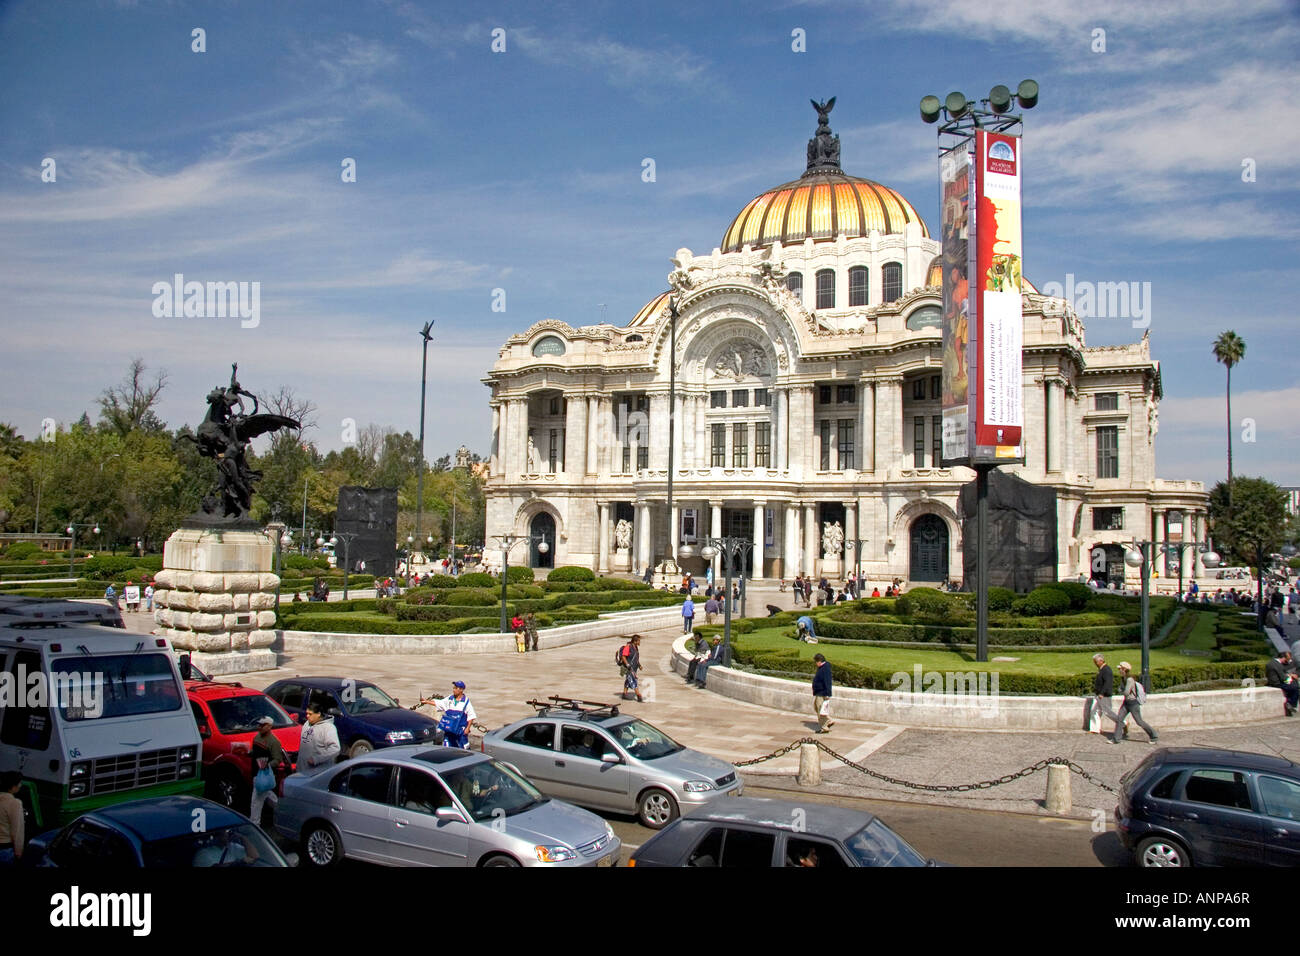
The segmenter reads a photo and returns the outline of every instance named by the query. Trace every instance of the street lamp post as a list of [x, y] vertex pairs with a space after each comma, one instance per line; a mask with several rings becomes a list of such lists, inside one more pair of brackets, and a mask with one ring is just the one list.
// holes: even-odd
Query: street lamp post
[[310, 475], [309, 472], [304, 478], [303, 506], [302, 509], [301, 546], [301, 552], [304, 556], [309, 543], [306, 524], [307, 518], [307, 502], [308, 486]]
[[70, 566], [69, 577], [75, 577], [75, 571], [74, 567], [75, 559], [76, 528], [92, 528], [92, 533], [97, 535], [101, 532], [97, 522], [91, 522], [70, 522], [65, 531], [71, 536], [70, 555]]
[[[338, 542], [342, 540], [344, 551], [343, 563], [344, 575], [344, 585], [343, 600], [348, 600], [349, 558], [349, 549], [351, 540], [358, 536], [358, 532], [333, 532], [328, 542], [332, 546], [337, 547]], [[317, 545], [325, 544], [324, 538], [317, 538]]]
[[[1167, 554], [1175, 550], [1179, 552], [1181, 565], [1181, 548], [1194, 545], [1191, 541], [1173, 545], [1146, 540], [1141, 541], [1134, 539], [1125, 555], [1125, 564], [1132, 568], [1141, 568], [1141, 669], [1140, 682], [1150, 692], [1150, 665], [1149, 661], [1150, 639], [1149, 585], [1155, 551], [1159, 550]], [[1212, 569], [1219, 564], [1220, 556], [1204, 544], [1195, 544], [1206, 567]]]
[[[267, 527], [275, 537], [276, 553], [275, 572], [277, 576], [277, 582], [275, 596], [275, 610], [278, 615], [280, 601], [283, 551], [292, 544], [292, 534], [286, 525], [278, 522], [273, 514], [273, 522]], [[277, 506], [273, 511], [278, 512]]]
[[526, 541], [537, 541], [539, 554], [545, 554], [550, 550], [545, 535], [541, 533], [531, 534], [517, 534], [492, 535], [493, 540], [497, 541], [502, 554], [500, 627], [501, 633], [508, 633], [507, 601], [508, 597], [507, 591], [508, 583], [508, 558], [510, 550], [519, 543]]
[[[665, 521], [668, 527], [668, 533], [666, 539], [667, 556], [662, 569], [665, 577], [676, 568], [677, 542], [678, 529], [674, 526], [673, 503], [674, 498], [675, 390], [676, 355], [676, 333], [679, 314], [676, 295], [669, 299], [668, 305], [670, 317], [670, 348], [669, 355], [670, 377], [670, 390], [668, 408], [668, 451], [666, 492], [667, 500]], [[672, 569], [668, 568], [672, 561]]]
[[[723, 652], [721, 660], [724, 666], [730, 666], [732, 661], [731, 634], [732, 603], [731, 588], [733, 569], [736, 558], [751, 553], [754, 547], [753, 539], [741, 536], [705, 537], [699, 553], [706, 562], [710, 562], [721, 553], [723, 560], [725, 580], [724, 587], [724, 635]], [[742, 606], [742, 617], [745, 612]]]
[[845, 546], [853, 553], [855, 585], [855, 599], [862, 599], [862, 577], [861, 570], [862, 552], [868, 539], [856, 539], [845, 542]]
[[431, 330], [434, 323], [431, 319], [423, 326], [420, 334], [423, 340], [422, 377], [421, 394], [419, 448], [419, 455], [417, 485], [417, 502], [414, 537], [418, 539], [420, 534], [423, 498], [423, 485], [425, 466], [424, 439], [425, 433], [425, 416], [427, 373], [427, 348], [431, 338]]

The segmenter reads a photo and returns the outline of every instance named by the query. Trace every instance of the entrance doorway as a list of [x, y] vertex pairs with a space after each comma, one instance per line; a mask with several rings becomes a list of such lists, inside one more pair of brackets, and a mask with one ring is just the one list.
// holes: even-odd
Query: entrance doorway
[[1116, 590], [1123, 590], [1125, 581], [1124, 547], [1120, 545], [1097, 545], [1090, 551], [1090, 578], [1098, 583], [1101, 588], [1113, 585]]
[[530, 548], [529, 567], [548, 569], [554, 567], [555, 553], [557, 541], [555, 520], [548, 512], [540, 512], [531, 520], [529, 528], [531, 535], [543, 535], [548, 547], [545, 553], [540, 552], [538, 546], [540, 542], [536, 540], [530, 541]]
[[910, 534], [910, 560], [909, 579], [914, 582], [920, 581], [939, 582], [948, 580], [949, 564], [949, 535], [947, 524], [938, 515], [926, 514], [913, 521]]
[[[728, 509], [724, 508], [722, 512], [722, 536], [731, 536], [753, 541], [753, 509]], [[752, 551], [746, 551], [738, 555], [732, 568], [733, 578], [742, 574], [747, 577], [753, 577], [753, 559]], [[725, 574], [725, 564], [722, 569]]]

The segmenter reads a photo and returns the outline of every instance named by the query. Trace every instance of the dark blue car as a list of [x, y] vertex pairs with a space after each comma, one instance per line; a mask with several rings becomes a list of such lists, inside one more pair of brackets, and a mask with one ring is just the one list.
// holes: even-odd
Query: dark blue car
[[287, 859], [264, 832], [244, 816], [206, 799], [188, 796], [166, 796], [127, 802], [88, 812], [57, 831], [48, 832], [33, 839], [22, 857], [25, 865], [99, 871], [147, 868], [233, 867], [285, 867], [296, 865], [296, 856]]
[[295, 677], [278, 681], [267, 688], [264, 692], [297, 719], [305, 719], [307, 703], [314, 698], [320, 702], [322, 712], [332, 715], [343, 753], [354, 757], [388, 745], [441, 743], [441, 735], [433, 718], [403, 707], [375, 685], [365, 681], [333, 677]]

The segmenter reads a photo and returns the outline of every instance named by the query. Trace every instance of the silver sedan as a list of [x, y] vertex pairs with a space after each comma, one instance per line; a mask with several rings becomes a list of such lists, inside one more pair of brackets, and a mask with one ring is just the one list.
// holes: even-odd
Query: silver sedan
[[356, 758], [312, 775], [294, 774], [285, 780], [284, 794], [274, 816], [278, 833], [300, 844], [306, 864], [330, 867], [346, 857], [385, 865], [466, 866], [617, 866], [622, 844], [605, 821], [586, 810], [547, 798], [515, 771], [485, 755], [452, 748], [397, 746]]
[[720, 798], [740, 796], [744, 788], [733, 764], [685, 747], [642, 719], [616, 713], [606, 716], [556, 708], [516, 722], [484, 735], [483, 751], [517, 767], [544, 793], [595, 809], [636, 814], [645, 827], [661, 829], [686, 810], [704, 806]]

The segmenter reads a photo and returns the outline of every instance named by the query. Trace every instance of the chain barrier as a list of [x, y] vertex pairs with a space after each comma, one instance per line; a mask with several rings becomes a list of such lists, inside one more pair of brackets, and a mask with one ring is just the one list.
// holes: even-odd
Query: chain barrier
[[1065, 765], [1072, 772], [1108, 792], [1117, 793], [1117, 789], [1097, 779], [1077, 764], [1063, 757], [1046, 758], [1013, 773], [1009, 773], [995, 779], [955, 785], [941, 785], [925, 784], [894, 777], [874, 771], [834, 751], [823, 742], [810, 737], [805, 737], [771, 753], [747, 760], [733, 763], [738, 768], [751, 766], [789, 754], [804, 744], [812, 744], [832, 758], [861, 773], [884, 782], [910, 789], [931, 792], [963, 792], [986, 789], [1006, 784], [1038, 772], [1053, 764]]

